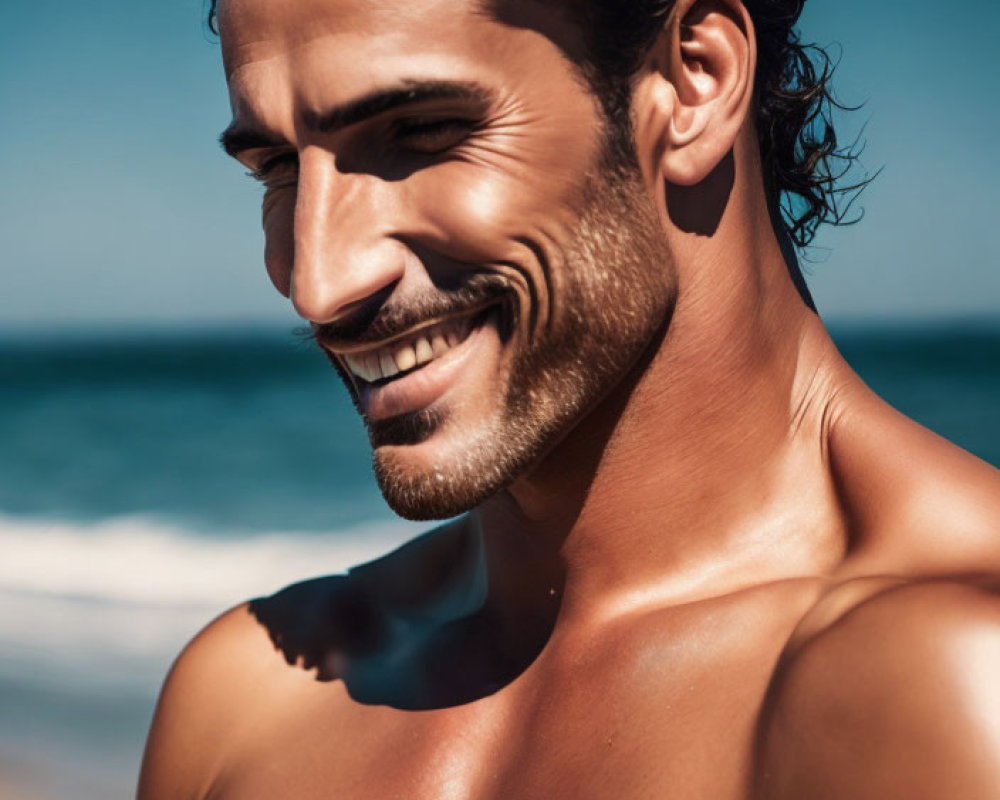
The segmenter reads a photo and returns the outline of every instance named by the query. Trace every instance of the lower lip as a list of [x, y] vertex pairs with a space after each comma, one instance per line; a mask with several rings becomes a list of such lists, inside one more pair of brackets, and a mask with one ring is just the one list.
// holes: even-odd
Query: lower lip
[[476, 349], [485, 344], [485, 340], [495, 328], [495, 319], [492, 313], [461, 342], [442, 356], [403, 377], [380, 386], [366, 385], [360, 388], [360, 401], [365, 414], [370, 420], [381, 420], [419, 411], [428, 407], [438, 400], [458, 379], [464, 367]]

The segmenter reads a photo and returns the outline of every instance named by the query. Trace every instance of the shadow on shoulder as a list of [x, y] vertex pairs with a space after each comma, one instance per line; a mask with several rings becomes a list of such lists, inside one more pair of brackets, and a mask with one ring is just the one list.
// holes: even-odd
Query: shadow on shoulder
[[537, 652], [526, 658], [506, 652], [495, 620], [487, 609], [485, 571], [479, 538], [464, 518], [429, 532], [381, 558], [353, 568], [345, 574], [326, 576], [294, 584], [268, 597], [252, 600], [248, 609], [289, 667], [314, 672], [317, 682], [342, 681], [351, 697], [358, 702], [412, 710], [447, 707], [469, 702], [495, 692], [521, 673]]

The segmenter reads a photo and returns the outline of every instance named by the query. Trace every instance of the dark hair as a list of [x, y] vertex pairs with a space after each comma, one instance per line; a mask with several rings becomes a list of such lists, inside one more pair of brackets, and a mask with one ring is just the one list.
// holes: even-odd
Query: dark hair
[[[840, 147], [832, 118], [835, 110], [853, 110], [837, 101], [830, 87], [835, 64], [823, 48], [802, 42], [795, 26], [806, 0], [742, 0], [754, 23], [757, 41], [757, 64], [755, 80], [756, 122], [768, 201], [774, 216], [797, 247], [807, 247], [823, 222], [835, 225], [856, 223], [861, 215], [849, 217], [851, 206], [870, 179], [841, 185], [861, 151], [856, 142], [847, 147]], [[539, 0], [559, 6], [583, 33], [585, 51], [579, 65], [599, 100], [612, 128], [613, 147], [631, 147], [632, 126], [630, 105], [632, 80], [674, 6], [674, 0]], [[217, 0], [210, 0], [209, 28], [217, 33], [215, 15]], [[492, 12], [502, 15], [501, 7], [510, 0], [486, 0]]]
[[[859, 220], [861, 215], [850, 217], [851, 205], [870, 180], [864, 179], [849, 185], [841, 185], [861, 152], [856, 142], [841, 148], [832, 120], [835, 110], [853, 110], [837, 101], [830, 87], [835, 64], [823, 48], [802, 42], [795, 27], [806, 0], [742, 0], [754, 23], [758, 49], [755, 82], [756, 122], [768, 201], [774, 217], [797, 247], [809, 246], [820, 224], [850, 224]], [[612, 145], [631, 147], [632, 124], [630, 107], [632, 80], [674, 7], [675, 0], [540, 0], [558, 7], [582, 31], [584, 52], [579, 65], [598, 98], [618, 140]], [[510, 0], [490, 0], [495, 8]]]

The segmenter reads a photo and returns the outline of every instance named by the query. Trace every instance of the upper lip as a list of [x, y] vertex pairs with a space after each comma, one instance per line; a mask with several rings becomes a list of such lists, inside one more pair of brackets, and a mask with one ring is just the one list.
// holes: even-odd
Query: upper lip
[[324, 338], [322, 330], [318, 332], [317, 337], [322, 347], [337, 356], [367, 354], [389, 346], [402, 340], [416, 336], [421, 332], [446, 321], [460, 319], [477, 315], [498, 302], [494, 299], [471, 308], [467, 308], [460, 311], [430, 318], [392, 335], [375, 341], [357, 342], [343, 342]]

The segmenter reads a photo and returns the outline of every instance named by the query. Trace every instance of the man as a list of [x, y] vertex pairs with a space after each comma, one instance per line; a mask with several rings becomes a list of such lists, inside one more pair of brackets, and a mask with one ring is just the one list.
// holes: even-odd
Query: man
[[806, 297], [787, 240], [804, 243], [817, 222], [837, 215], [822, 168], [836, 148], [803, 127], [826, 78], [809, 70], [791, 32], [801, 3], [728, 0], [616, 3], [582, 0], [223, 0], [218, 23], [235, 118], [222, 143], [263, 182], [267, 269], [343, 376], [369, 429], [378, 479], [390, 505], [410, 518], [442, 518], [473, 511], [380, 560], [243, 605], [211, 624], [182, 654], [167, 680], [150, 736], [139, 791], [141, 798], [655, 798], [800, 800], [804, 798], [995, 798], [1000, 796], [1000, 480], [995, 470], [902, 417], [875, 397], [841, 360]]

